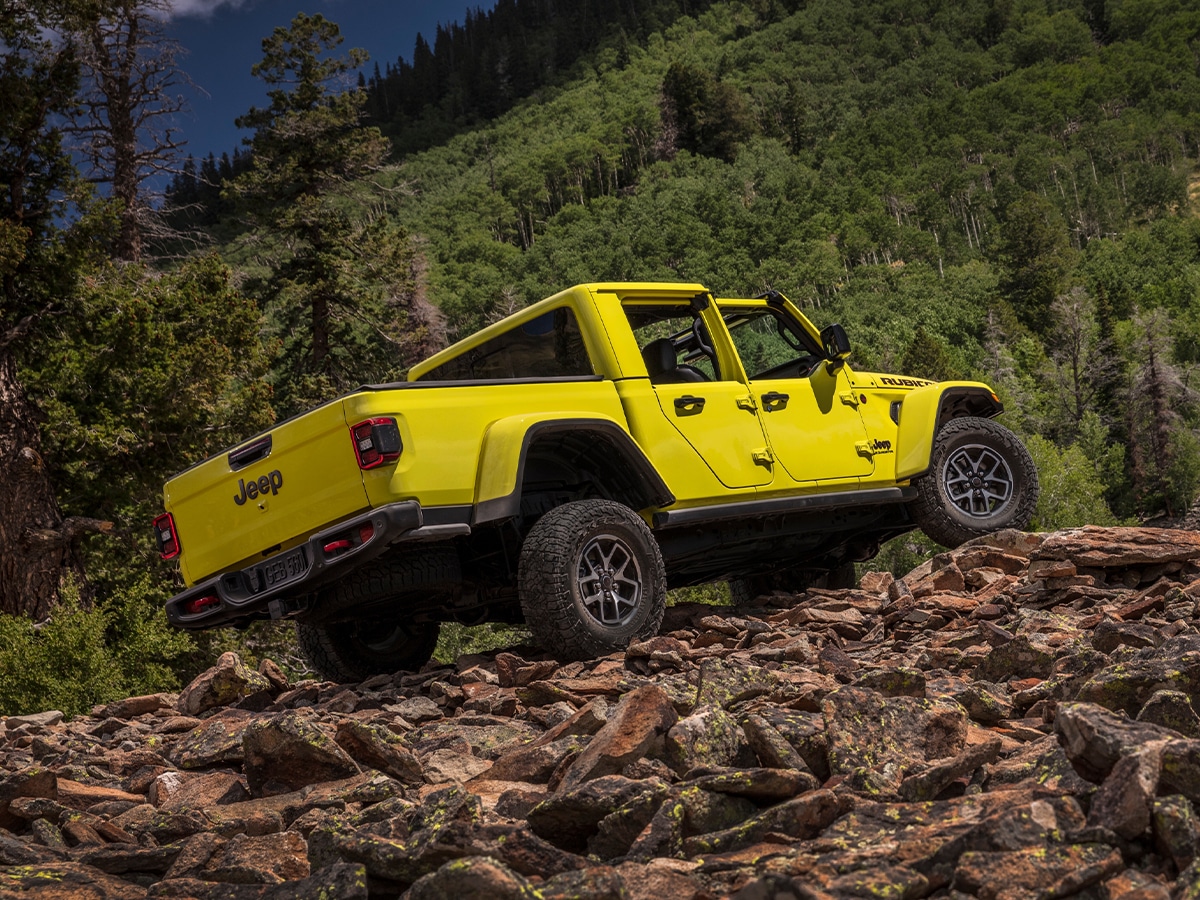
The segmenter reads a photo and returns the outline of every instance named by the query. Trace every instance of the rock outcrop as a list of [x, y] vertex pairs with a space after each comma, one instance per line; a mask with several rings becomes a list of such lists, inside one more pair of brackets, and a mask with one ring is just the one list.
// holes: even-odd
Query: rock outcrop
[[1086, 528], [1046, 535], [1002, 532], [931, 559], [902, 579], [869, 573], [856, 589], [767, 595], [749, 609], [673, 606], [659, 635], [607, 658], [565, 665], [522, 647], [350, 685], [310, 682], [290, 685], [269, 662], [256, 673], [230, 654], [179, 694], [129, 698], [69, 720], [52, 712], [6, 719], [0, 729], [0, 896], [51, 898], [553, 898], [944, 898], [1146, 900], [1200, 897], [1200, 715], [1200, 535], [1185, 531]]

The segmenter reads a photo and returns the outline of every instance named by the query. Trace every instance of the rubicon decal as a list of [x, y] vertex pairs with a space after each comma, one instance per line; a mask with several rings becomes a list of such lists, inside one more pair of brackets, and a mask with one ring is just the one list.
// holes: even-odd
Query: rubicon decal
[[920, 387], [936, 383], [932, 381], [922, 379], [906, 378], [900, 378], [889, 376], [880, 377], [880, 381], [883, 385], [902, 387]]
[[247, 501], [269, 493], [273, 495], [277, 494], [283, 485], [283, 478], [280, 470], [274, 470], [269, 473], [247, 483], [241, 478], [238, 483], [239, 493], [232, 498], [237, 505], [244, 505]]

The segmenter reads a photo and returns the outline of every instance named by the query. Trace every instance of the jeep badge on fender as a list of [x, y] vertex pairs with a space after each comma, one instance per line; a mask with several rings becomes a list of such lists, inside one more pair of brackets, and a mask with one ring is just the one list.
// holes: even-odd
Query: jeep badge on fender
[[254, 499], [261, 495], [269, 494], [276, 495], [283, 484], [282, 474], [278, 469], [247, 483], [241, 478], [238, 483], [239, 494], [234, 496], [234, 502], [238, 505], [244, 505], [248, 499]]

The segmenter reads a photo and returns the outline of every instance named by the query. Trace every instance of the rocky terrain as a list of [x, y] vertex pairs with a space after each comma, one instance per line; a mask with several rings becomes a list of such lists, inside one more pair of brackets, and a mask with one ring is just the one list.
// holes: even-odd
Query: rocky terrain
[[564, 898], [966, 898], [1199, 898], [1200, 719], [1192, 707], [1200, 688], [1200, 534], [1188, 531], [1087, 528], [1045, 535], [1003, 532], [937, 557], [900, 580], [869, 574], [856, 589], [761, 597], [757, 608], [672, 607], [660, 636], [605, 659], [561, 665], [525, 647], [350, 685], [287, 682], [269, 661], [253, 672], [231, 653], [180, 693], [128, 698], [67, 721], [55, 712], [6, 719], [0, 729], [0, 896], [49, 898]]

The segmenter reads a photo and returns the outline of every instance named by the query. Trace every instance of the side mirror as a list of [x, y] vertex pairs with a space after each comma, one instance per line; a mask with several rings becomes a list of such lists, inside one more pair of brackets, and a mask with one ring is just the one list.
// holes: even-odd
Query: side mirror
[[851, 354], [850, 342], [843, 327], [835, 323], [822, 330], [821, 335], [822, 343], [827, 360], [831, 363], [843, 363]]

